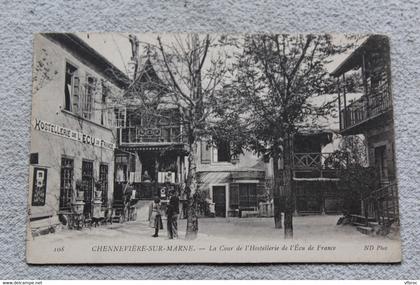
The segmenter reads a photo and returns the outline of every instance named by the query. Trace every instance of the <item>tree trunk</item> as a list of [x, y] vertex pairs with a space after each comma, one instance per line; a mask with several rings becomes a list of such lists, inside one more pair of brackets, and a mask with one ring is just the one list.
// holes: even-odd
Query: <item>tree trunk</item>
[[188, 160], [189, 162], [187, 179], [186, 184], [186, 189], [190, 189], [187, 192], [187, 197], [188, 201], [187, 206], [187, 222], [186, 235], [186, 239], [191, 240], [197, 238], [198, 228], [198, 219], [196, 211], [197, 201], [196, 169], [196, 165], [197, 147], [196, 143], [192, 143], [190, 146], [190, 152], [188, 156]]
[[278, 166], [279, 154], [275, 153], [272, 158], [273, 158], [273, 171], [274, 181], [273, 190], [274, 212], [274, 216], [275, 228], [282, 228], [282, 213], [281, 204], [280, 189], [280, 185], [279, 181], [280, 173]]
[[285, 203], [284, 229], [284, 235], [285, 239], [289, 239], [293, 238], [293, 221], [294, 203], [292, 187], [292, 142], [291, 138], [289, 134], [287, 134], [284, 139], [283, 144], [283, 156], [284, 162], [283, 179], [284, 183]]

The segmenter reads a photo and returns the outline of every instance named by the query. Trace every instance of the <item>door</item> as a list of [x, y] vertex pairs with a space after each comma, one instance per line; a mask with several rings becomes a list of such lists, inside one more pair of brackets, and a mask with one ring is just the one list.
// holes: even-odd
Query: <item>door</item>
[[294, 186], [296, 195], [296, 205], [298, 213], [314, 213], [318, 214], [322, 213], [323, 197], [322, 189], [326, 186], [320, 183], [323, 182], [303, 181], [294, 182]]
[[60, 199], [59, 206], [60, 210], [64, 210], [69, 211], [71, 210], [72, 197], [73, 189], [74, 164], [74, 163], [73, 159], [68, 159], [70, 158], [63, 157], [61, 161], [60, 185]]
[[99, 178], [101, 183], [102, 196], [102, 202], [103, 206], [107, 206], [108, 198], [108, 165], [104, 164], [100, 164], [99, 174]]
[[375, 147], [375, 165], [378, 177], [381, 184], [386, 184], [386, 183], [388, 179], [387, 171], [386, 158], [386, 146]]
[[82, 161], [82, 185], [84, 193], [84, 212], [85, 216], [90, 216], [91, 214], [92, 207], [93, 185], [93, 162], [91, 161]]
[[215, 204], [215, 216], [218, 217], [226, 217], [226, 187], [224, 186], [213, 186], [213, 201]]

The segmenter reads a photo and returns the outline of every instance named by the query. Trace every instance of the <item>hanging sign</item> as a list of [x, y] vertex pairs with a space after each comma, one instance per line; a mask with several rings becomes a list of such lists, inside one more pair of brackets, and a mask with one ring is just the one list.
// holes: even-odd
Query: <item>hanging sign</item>
[[138, 128], [137, 131], [137, 136], [140, 137], [146, 137], [161, 136], [161, 129], [159, 128]]
[[103, 148], [105, 149], [114, 150], [115, 144], [93, 136], [80, 132], [76, 131], [51, 123], [35, 118], [33, 122], [33, 126], [35, 130], [45, 132], [73, 140], [81, 142], [81, 143]]
[[33, 188], [32, 197], [32, 206], [44, 206], [46, 201], [46, 192], [47, 174], [47, 170], [48, 169], [35, 167], [34, 170]]

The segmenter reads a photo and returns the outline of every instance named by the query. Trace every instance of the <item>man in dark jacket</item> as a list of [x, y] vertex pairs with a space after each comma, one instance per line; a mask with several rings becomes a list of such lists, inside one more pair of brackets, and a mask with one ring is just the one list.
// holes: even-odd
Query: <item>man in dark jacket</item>
[[176, 191], [172, 190], [171, 189], [169, 193], [170, 197], [169, 202], [167, 206], [167, 223], [168, 237], [169, 239], [178, 238], [177, 226], [177, 222], [179, 213], [179, 199], [177, 196]]

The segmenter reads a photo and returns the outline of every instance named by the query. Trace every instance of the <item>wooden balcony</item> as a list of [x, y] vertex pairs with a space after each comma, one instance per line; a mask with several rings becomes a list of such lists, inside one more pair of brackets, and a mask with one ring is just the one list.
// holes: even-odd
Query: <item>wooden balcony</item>
[[[331, 74], [337, 81], [338, 100], [340, 127], [342, 134], [347, 135], [353, 135], [363, 133], [369, 129], [378, 128], [377, 124], [374, 123], [370, 124], [373, 120], [391, 112], [392, 108], [391, 87], [390, 54], [388, 37], [381, 35], [371, 35], [338, 66]], [[359, 99], [354, 101], [354, 95], [363, 95]]]
[[292, 162], [293, 166], [293, 171], [295, 179], [316, 179], [320, 178], [333, 179], [338, 179], [338, 171], [346, 167], [348, 163], [346, 159], [340, 158], [333, 153], [293, 153], [293, 158]]
[[349, 129], [360, 125], [389, 111], [392, 109], [392, 104], [391, 97], [389, 92], [382, 92], [374, 96], [368, 97], [364, 95], [359, 99], [353, 102], [344, 108], [340, 113], [340, 130], [343, 132], [349, 131]]

